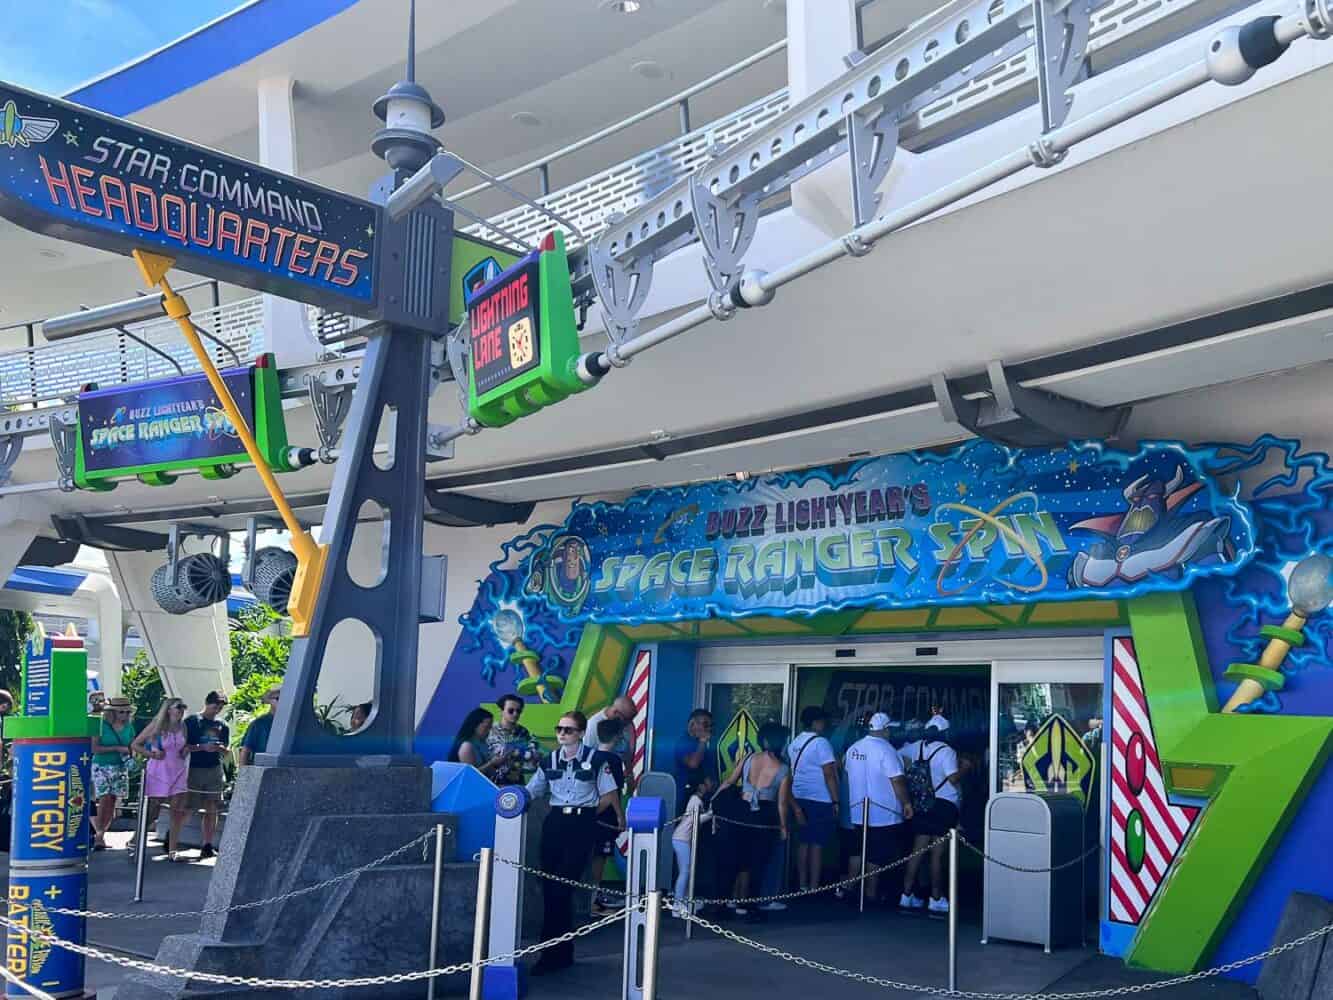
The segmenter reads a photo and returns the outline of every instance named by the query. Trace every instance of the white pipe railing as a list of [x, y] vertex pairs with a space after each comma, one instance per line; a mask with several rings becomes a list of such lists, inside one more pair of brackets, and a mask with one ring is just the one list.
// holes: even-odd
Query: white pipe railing
[[[497, 180], [507, 182], [534, 170], [549, 179], [549, 166], [559, 160], [628, 129], [674, 106], [681, 111], [682, 133], [690, 133], [688, 101], [693, 97], [735, 76], [787, 47], [787, 41], [784, 37], [733, 65], [619, 122], [609, 126], [543, 157], [498, 175]], [[450, 201], [462, 201], [492, 188], [491, 182], [484, 182], [456, 194], [446, 194]]]

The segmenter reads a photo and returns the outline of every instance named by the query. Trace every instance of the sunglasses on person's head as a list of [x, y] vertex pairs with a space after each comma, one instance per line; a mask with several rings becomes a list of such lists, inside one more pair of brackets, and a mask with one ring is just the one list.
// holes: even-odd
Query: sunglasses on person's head
[[558, 725], [556, 727], [556, 732], [560, 734], [569, 734], [581, 732], [577, 727], [572, 726]]

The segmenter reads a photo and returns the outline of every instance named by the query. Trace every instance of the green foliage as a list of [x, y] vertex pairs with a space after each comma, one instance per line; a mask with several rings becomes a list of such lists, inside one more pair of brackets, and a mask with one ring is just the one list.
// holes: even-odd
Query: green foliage
[[316, 699], [315, 704], [315, 713], [318, 723], [326, 730], [337, 735], [345, 735], [350, 729], [349, 725], [342, 720], [346, 717], [349, 721], [353, 706], [341, 704], [336, 695], [332, 701], [326, 704], [322, 704]]
[[0, 686], [14, 695], [16, 703], [19, 699], [22, 682], [21, 677], [21, 668], [24, 644], [34, 629], [35, 625], [32, 616], [26, 612], [5, 609], [0, 611]]
[[288, 619], [282, 618], [267, 606], [256, 605], [240, 613], [238, 627], [230, 633], [230, 640], [233, 682], [242, 686], [254, 674], [281, 676], [285, 673], [293, 639], [288, 632]]
[[130, 700], [134, 711], [133, 722], [138, 732], [152, 720], [161, 705], [164, 695], [164, 688], [157, 668], [149, 663], [147, 652], [141, 649], [137, 653], [134, 662], [123, 670], [121, 682], [122, 694]]

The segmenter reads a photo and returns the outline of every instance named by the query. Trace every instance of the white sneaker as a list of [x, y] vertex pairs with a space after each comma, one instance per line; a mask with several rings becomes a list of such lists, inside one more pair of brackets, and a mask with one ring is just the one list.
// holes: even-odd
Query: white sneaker
[[926, 900], [912, 895], [902, 894], [900, 898], [899, 907], [906, 909], [924, 909], [927, 904]]
[[766, 912], [780, 912], [788, 909], [787, 905], [780, 901], [772, 901], [760, 906], [759, 909]]
[[948, 899], [943, 897], [939, 897], [930, 899], [928, 907], [929, 913], [940, 914], [948, 914], [950, 908]]

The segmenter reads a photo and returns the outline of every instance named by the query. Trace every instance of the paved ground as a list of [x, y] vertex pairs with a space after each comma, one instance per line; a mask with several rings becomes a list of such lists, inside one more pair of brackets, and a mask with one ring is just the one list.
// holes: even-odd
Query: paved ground
[[[795, 907], [760, 926], [731, 920], [724, 926], [743, 936], [823, 964], [899, 982], [943, 988], [947, 986], [947, 924], [932, 919], [889, 912], [858, 913], [840, 906], [820, 903]], [[857, 982], [807, 969], [697, 928], [693, 941], [685, 942], [679, 920], [670, 919], [660, 961], [659, 995], [667, 1000], [690, 997], [724, 997], [728, 1000], [758, 1000], [831, 996], [842, 998], [904, 998], [921, 995]], [[1129, 971], [1119, 961], [1098, 956], [1090, 949], [1070, 949], [1046, 955], [1039, 946], [994, 942], [982, 947], [977, 922], [963, 922], [959, 932], [959, 989], [1004, 993], [1066, 992], [1137, 985], [1165, 978]], [[577, 996], [581, 1000], [610, 1000], [620, 996], [621, 966], [618, 939], [606, 935], [581, 949], [582, 959], [569, 971], [533, 980], [532, 998]], [[1167, 989], [1155, 994], [1165, 1000], [1251, 1000], [1257, 995], [1248, 987], [1232, 982], [1208, 982]]]
[[[799, 905], [759, 926], [728, 920], [728, 930], [827, 965], [901, 982], [939, 987], [947, 985], [947, 925], [942, 921], [882, 911], [860, 915], [848, 907], [824, 902]], [[794, 1000], [826, 996], [891, 999], [915, 995], [838, 978], [797, 966], [696, 927], [694, 941], [685, 941], [680, 921], [668, 918], [661, 955], [659, 995], [665, 999], [719, 997], [729, 1000]], [[959, 988], [991, 992], [1056, 993], [1136, 985], [1162, 978], [1128, 971], [1118, 961], [1097, 956], [1089, 949], [1068, 949], [1046, 956], [1040, 947], [996, 942], [982, 947], [975, 919], [960, 923]], [[133, 904], [134, 867], [122, 846], [130, 834], [113, 832], [108, 838], [114, 849], [92, 856], [89, 908], [140, 913], [198, 910], [204, 903], [213, 861], [177, 865], [151, 860], [146, 871], [144, 903]], [[617, 926], [579, 942], [580, 961], [571, 971], [532, 980], [532, 999], [578, 996], [580, 1000], [611, 1000], [620, 996], [622, 931]], [[147, 921], [91, 920], [89, 943], [122, 954], [152, 958], [163, 936], [196, 930], [197, 917]], [[1257, 995], [1247, 987], [1231, 982], [1211, 981], [1160, 991], [1161, 1000], [1252, 1000]], [[109, 1000], [126, 973], [118, 967], [90, 960], [87, 969], [87, 986], [98, 991], [100, 1000]], [[443, 993], [466, 992], [465, 977], [440, 982]]]

